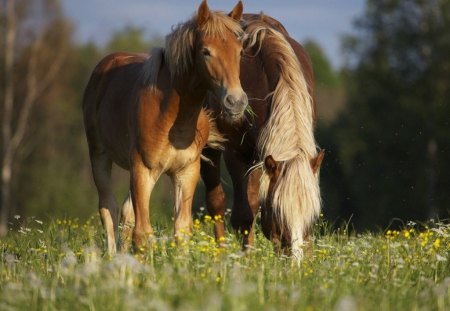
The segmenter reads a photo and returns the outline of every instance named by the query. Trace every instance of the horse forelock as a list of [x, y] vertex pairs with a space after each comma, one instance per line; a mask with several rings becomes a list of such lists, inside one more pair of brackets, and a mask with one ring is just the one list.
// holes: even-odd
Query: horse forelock
[[225, 40], [230, 33], [240, 39], [242, 38], [244, 33], [239, 23], [224, 13], [216, 11], [211, 13], [210, 17], [203, 25], [199, 27], [197, 21], [197, 16], [195, 15], [189, 20], [174, 27], [171, 33], [166, 36], [166, 49], [165, 58], [171, 73], [172, 79], [185, 75], [192, 71], [194, 66], [194, 56], [196, 42], [202, 35], [205, 36], [222, 38]]
[[270, 198], [268, 190], [270, 181], [268, 174], [264, 173], [261, 179], [260, 196], [266, 199], [269, 197], [271, 206], [282, 233], [286, 230], [292, 238], [292, 243], [302, 243], [303, 235], [320, 213], [321, 200], [318, 176], [314, 174], [310, 167], [308, 159], [301, 156], [280, 163], [280, 177], [270, 193]]
[[[245, 26], [247, 34], [247, 46], [258, 46], [259, 54], [265, 49], [271, 49], [262, 54], [271, 57], [271, 61], [276, 61], [279, 77], [275, 90], [272, 90], [271, 112], [266, 124], [261, 131], [257, 143], [260, 159], [263, 160], [269, 155], [279, 162], [281, 173], [270, 194], [271, 204], [278, 218], [280, 225], [290, 232], [293, 244], [302, 242], [304, 231], [308, 228], [319, 213], [321, 202], [318, 178], [313, 172], [310, 166], [310, 160], [317, 155], [317, 149], [314, 137], [313, 106], [312, 97], [308, 90], [308, 85], [302, 72], [301, 66], [291, 46], [282, 34], [258, 21], [249, 23]], [[270, 178], [265, 171], [261, 178], [260, 197], [263, 203], [268, 198]]]

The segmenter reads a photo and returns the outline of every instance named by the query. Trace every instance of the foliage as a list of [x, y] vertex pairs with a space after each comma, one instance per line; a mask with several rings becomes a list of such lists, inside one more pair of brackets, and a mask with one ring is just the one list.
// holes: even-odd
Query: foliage
[[2, 138], [0, 147], [1, 177], [0, 234], [3, 234], [10, 214], [21, 212], [20, 196], [16, 194], [23, 189], [19, 176], [28, 162], [27, 158], [35, 149], [46, 141], [47, 126], [51, 122], [42, 122], [49, 112], [49, 102], [53, 101], [58, 92], [55, 81], [61, 78], [65, 66], [70, 45], [71, 31], [69, 23], [63, 18], [58, 1], [16, 1], [8, 0], [4, 2], [5, 11], [1, 11], [0, 18], [5, 19], [0, 25], [1, 30], [5, 35], [1, 37], [1, 61], [4, 65], [0, 73], [3, 78], [1, 85]]
[[306, 40], [303, 45], [309, 56], [313, 66], [314, 73], [315, 95], [317, 111], [317, 117], [319, 121], [319, 126], [325, 126], [335, 119], [343, 108], [345, 104], [345, 98], [340, 74], [332, 68], [331, 64], [320, 46], [314, 40]]
[[[42, 219], [48, 219], [52, 217], [79, 217], [85, 220], [97, 207], [96, 193], [91, 173], [81, 111], [81, 104], [84, 88], [93, 69], [101, 57], [114, 50], [124, 50], [142, 52], [148, 52], [151, 46], [162, 43], [162, 39], [155, 35], [147, 39], [142, 29], [129, 26], [113, 35], [104, 47], [92, 42], [80, 44], [73, 40], [70, 23], [63, 14], [58, 0], [44, 1], [34, 4], [29, 0], [17, 1], [18, 18], [17, 23], [18, 35], [14, 71], [16, 100], [14, 116], [18, 115], [18, 111], [27, 92], [27, 85], [22, 81], [27, 81], [29, 74], [29, 60], [35, 37], [41, 40], [38, 52], [39, 63], [35, 75], [39, 82], [45, 80], [52, 63], [63, 57], [61, 68], [56, 77], [35, 102], [28, 121], [24, 141], [15, 158], [12, 191], [12, 210], [15, 214], [28, 215], [38, 215]], [[119, 202], [126, 194], [128, 182], [123, 173], [117, 170], [114, 176], [113, 186], [122, 197], [118, 196]], [[159, 203], [170, 193], [161, 185], [157, 187], [163, 195], [156, 194], [154, 200]], [[0, 57], [2, 70], [4, 56], [1, 48]], [[166, 215], [171, 209], [160, 203], [166, 208], [161, 214]], [[13, 126], [17, 123], [18, 117], [14, 117]], [[2, 92], [3, 82], [0, 86], [0, 96]], [[45, 23], [46, 27], [35, 27]]]
[[450, 1], [391, 0], [377, 1], [368, 0], [365, 14], [355, 23], [357, 34], [346, 39], [347, 52], [351, 57], [344, 71], [348, 101], [345, 109], [337, 120], [324, 131], [323, 135], [336, 146], [324, 147], [330, 151], [329, 163], [323, 166], [323, 185], [331, 192], [325, 193], [324, 200], [330, 214], [352, 214], [357, 228], [385, 227], [394, 218], [422, 220], [439, 217], [448, 217], [449, 197], [445, 195], [450, 175], [448, 160], [450, 153], [448, 142], [450, 131], [448, 117], [450, 113], [450, 85], [448, 81], [450, 74], [450, 43], [447, 30], [450, 26]]
[[116, 51], [139, 52], [143, 53], [148, 52], [151, 46], [163, 46], [163, 40], [159, 35], [155, 35], [150, 39], [145, 39], [145, 30], [131, 25], [127, 25], [124, 29], [120, 30], [113, 34], [113, 35], [105, 47], [106, 51], [110, 51], [111, 52]]
[[319, 89], [324, 88], [335, 88], [339, 87], [340, 81], [337, 73], [333, 69], [330, 62], [323, 51], [319, 44], [312, 40], [307, 40], [302, 43], [310, 58], [313, 65], [314, 74], [315, 78], [315, 84]]
[[409, 224], [399, 231], [389, 230], [384, 232], [350, 235], [345, 228], [330, 232], [326, 223], [320, 222], [315, 229], [315, 234], [302, 262], [274, 254], [270, 244], [258, 231], [255, 248], [246, 254], [240, 251], [236, 237], [228, 234], [223, 241], [224, 247], [218, 247], [211, 235], [214, 219], [202, 215], [195, 221], [190, 241], [175, 242], [166, 229], [159, 229], [150, 250], [136, 254], [119, 254], [110, 259], [103, 255], [104, 246], [98, 216], [83, 223], [75, 219], [57, 219], [49, 223], [32, 218], [0, 242], [0, 310], [19, 309], [40, 310], [44, 309], [147, 310], [297, 310], [411, 310], [415, 309], [446, 310], [450, 307], [450, 228], [448, 224], [435, 224], [428, 226]]

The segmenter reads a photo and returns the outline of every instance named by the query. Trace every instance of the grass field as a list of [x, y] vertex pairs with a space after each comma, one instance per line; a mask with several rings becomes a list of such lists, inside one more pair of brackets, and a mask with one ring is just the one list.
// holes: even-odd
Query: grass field
[[408, 224], [403, 230], [355, 235], [342, 230], [330, 231], [322, 221], [316, 225], [314, 237], [301, 263], [274, 254], [271, 245], [261, 234], [257, 235], [255, 249], [248, 253], [242, 253], [234, 234], [227, 235], [224, 248], [217, 248], [211, 233], [213, 221], [208, 216], [194, 222], [194, 231], [190, 242], [177, 248], [171, 235], [171, 228], [156, 228], [157, 233], [152, 249], [142, 254], [120, 254], [110, 259], [103, 255], [104, 245], [99, 219], [96, 215], [84, 224], [74, 219], [55, 220], [47, 224], [33, 218], [21, 223], [27, 223], [0, 241], [0, 310], [284, 310], [450, 310], [450, 226], [445, 224], [423, 226]]

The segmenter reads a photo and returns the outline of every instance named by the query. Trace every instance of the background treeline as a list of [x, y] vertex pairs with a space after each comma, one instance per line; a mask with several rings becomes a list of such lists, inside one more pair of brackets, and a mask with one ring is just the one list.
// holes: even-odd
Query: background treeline
[[[368, 0], [364, 14], [355, 22], [354, 33], [342, 39], [345, 64], [338, 70], [332, 67], [318, 44], [311, 40], [302, 42], [310, 54], [315, 69], [319, 116], [316, 141], [328, 151], [321, 172], [324, 215], [336, 223], [350, 220], [357, 229], [385, 228], [394, 219], [425, 221], [430, 218], [447, 218], [450, 205], [449, 187], [450, 171], [450, 104], [450, 0], [435, 1], [407, 0]], [[0, 11], [0, 93], [2, 134], [0, 147], [2, 164], [0, 234], [5, 232], [7, 223], [14, 215], [35, 216], [41, 219], [66, 216], [84, 218], [96, 213], [97, 199], [91, 175], [81, 113], [81, 103], [84, 87], [95, 64], [106, 53], [120, 50], [146, 52], [153, 46], [163, 44], [163, 37], [148, 36], [146, 30], [129, 26], [116, 33], [103, 46], [92, 42], [80, 44], [73, 39], [74, 30], [57, 0], [2, 0]], [[158, 186], [152, 198], [154, 219], [167, 221], [172, 213], [172, 191], [166, 178]], [[127, 190], [127, 174], [118, 169], [113, 172], [118, 201], [122, 200]], [[196, 207], [204, 205], [201, 193], [195, 200]], [[228, 196], [233, 195], [228, 181]]]

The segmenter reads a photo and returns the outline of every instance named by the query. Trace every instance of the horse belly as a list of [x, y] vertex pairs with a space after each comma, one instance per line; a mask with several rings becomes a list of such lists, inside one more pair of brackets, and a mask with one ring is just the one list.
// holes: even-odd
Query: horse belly
[[119, 92], [122, 90], [112, 89], [110, 92], [106, 93], [99, 108], [98, 119], [97, 121], [99, 126], [98, 128], [100, 137], [109, 156], [115, 163], [123, 168], [128, 170], [129, 168], [130, 138], [128, 126], [128, 121], [129, 111], [132, 107], [132, 103], [128, 96], [119, 96], [119, 94], [127, 94]]

